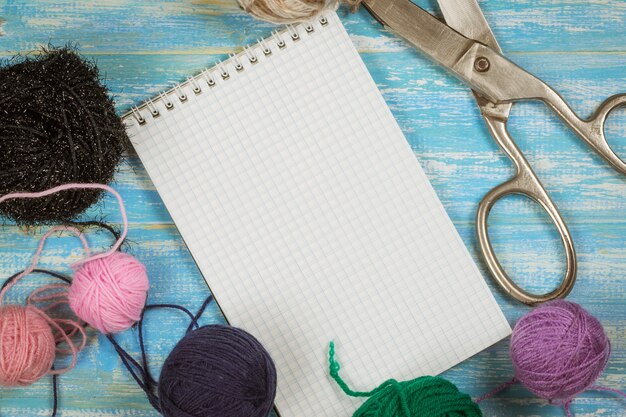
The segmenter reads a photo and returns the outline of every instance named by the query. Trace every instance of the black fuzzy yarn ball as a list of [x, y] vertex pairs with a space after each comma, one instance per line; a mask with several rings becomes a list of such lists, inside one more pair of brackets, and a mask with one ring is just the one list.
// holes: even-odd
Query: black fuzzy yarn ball
[[[122, 121], [115, 113], [114, 104], [100, 80], [96, 65], [83, 59], [71, 48], [45, 50], [35, 57], [17, 58], [0, 68], [0, 195], [21, 191], [42, 191], [65, 183], [110, 183], [128, 140]], [[0, 205], [0, 214], [15, 220], [20, 225], [41, 224], [66, 221], [78, 216], [99, 199], [102, 192], [77, 190], [61, 192], [46, 198], [8, 201]]]

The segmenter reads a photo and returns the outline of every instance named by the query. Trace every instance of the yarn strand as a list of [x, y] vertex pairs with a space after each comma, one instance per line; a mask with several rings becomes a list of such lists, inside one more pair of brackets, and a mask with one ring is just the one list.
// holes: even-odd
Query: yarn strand
[[[48, 230], [40, 240], [38, 247], [33, 257], [33, 259], [30, 265], [20, 273], [10, 280], [7, 280], [0, 293], [0, 305], [2, 305], [5, 294], [20, 280], [34, 271], [38, 263], [44, 248], [45, 243], [50, 236], [55, 233], [61, 231], [66, 231], [74, 233], [80, 240], [87, 256], [90, 254], [90, 248], [83, 234], [76, 228], [69, 226], [56, 226]], [[0, 202], [3, 202], [2, 198], [0, 198]]]
[[66, 373], [75, 367], [77, 359], [78, 352], [84, 348], [86, 341], [86, 335], [81, 325], [70, 320], [62, 320], [63, 323], [68, 324], [73, 323], [81, 334], [82, 340], [80, 345], [76, 346], [70, 338], [64, 331], [59, 324], [60, 320], [51, 318], [37, 309], [35, 309], [42, 318], [48, 322], [51, 327], [59, 332], [58, 334], [66, 344], [70, 347], [70, 351], [72, 358], [71, 363], [64, 368], [60, 369], [61, 370], [51, 369], [48, 373], [51, 375], [58, 375]]
[[[195, 328], [196, 330], [199, 326], [198, 321], [206, 309], [209, 304], [213, 301], [213, 296], [209, 295], [193, 317], [187, 329], [186, 333], [188, 333], [194, 329]], [[181, 306], [176, 306], [179, 307]]]
[[[114, 227], [102, 221], [93, 220], [81, 221], [77, 221], [71, 220], [73, 221], [68, 221], [64, 223], [64, 225], [76, 227], [80, 229], [89, 227], [96, 226], [105, 230], [109, 232], [113, 236], [115, 241], [120, 240], [120, 232]], [[117, 249], [120, 250], [120, 248]]]
[[398, 382], [392, 379], [386, 381], [378, 387], [371, 391], [355, 391], [350, 388], [347, 384], [339, 375], [339, 371], [341, 368], [340, 364], [335, 360], [335, 348], [334, 341], [331, 341], [329, 347], [329, 356], [330, 374], [331, 376], [341, 388], [344, 393], [350, 396], [355, 397], [369, 397], [375, 394], [387, 386], [393, 385]]
[[136, 360], [129, 355], [119, 344], [112, 335], [107, 335], [108, 340], [111, 342], [126, 369], [128, 370], [132, 377], [145, 394], [150, 404], [160, 413], [161, 409], [159, 403], [158, 398], [154, 392], [149, 388], [147, 382], [148, 378], [151, 378]]
[[503, 383], [491, 391], [475, 399], [474, 402], [479, 403], [485, 400], [489, 399], [513, 385], [514, 385], [519, 382], [515, 377], [508, 381]]
[[88, 183], [70, 183], [51, 188], [47, 190], [39, 192], [19, 192], [7, 194], [0, 198], [0, 204], [8, 200], [17, 199], [33, 199], [45, 197], [64, 191], [71, 190], [101, 190], [109, 192], [117, 199], [122, 220], [123, 226], [123, 231], [114, 244], [108, 251], [90, 256], [74, 263], [72, 266], [76, 266], [94, 260], [104, 258], [116, 252], [127, 236], [128, 228], [128, 221], [125, 206], [121, 195], [115, 190], [108, 185]]
[[205, 305], [212, 300], [212, 296], [209, 296], [195, 317], [187, 308], [173, 304], [155, 304], [147, 306], [142, 313], [141, 318], [138, 324], [139, 341], [143, 367], [146, 377], [145, 383], [149, 390], [154, 389], [157, 384], [155, 379], [151, 375], [148, 364], [147, 354], [144, 341], [143, 328], [143, 321], [146, 311], [151, 309], [164, 308], [176, 309], [181, 311], [188, 315], [193, 323], [197, 320], [197, 316], [201, 313]]
[[107, 337], [114, 347], [124, 366], [129, 372], [138, 385], [144, 392], [150, 403], [158, 412], [162, 411], [158, 397], [155, 392], [155, 388], [157, 384], [149, 369], [146, 349], [144, 341], [143, 324], [145, 313], [150, 310], [164, 308], [175, 309], [183, 312], [190, 318], [191, 326], [197, 326], [197, 320], [208, 304], [212, 301], [213, 297], [210, 295], [203, 303], [201, 307], [195, 315], [186, 308], [182, 306], [173, 304], [156, 304], [146, 305], [142, 312], [141, 317], [138, 323], [138, 334], [141, 356], [141, 364], [122, 348], [112, 335], [107, 335]]
[[[67, 276], [57, 272], [43, 269], [39, 269], [35, 268], [31, 273], [46, 274], [64, 281], [69, 284], [72, 282], [71, 278]], [[20, 271], [5, 280], [0, 288], [0, 290], [4, 289], [13, 280], [24, 271]]]
[[[51, 417], [55, 417], [57, 416], [58, 404], [58, 375], [54, 374], [52, 376], [53, 404], [53, 405]], [[53, 364], [51, 369], [54, 370], [54, 364]]]
[[406, 396], [404, 392], [397, 381], [393, 379], [390, 379], [386, 381], [378, 387], [371, 391], [366, 392], [358, 391], [353, 391], [339, 375], [340, 365], [335, 359], [335, 348], [334, 341], [331, 340], [329, 348], [329, 356], [330, 374], [345, 394], [354, 397], [369, 397], [373, 396], [391, 386], [397, 394], [400, 401], [402, 412], [404, 417], [411, 417], [411, 413], [408, 404]]

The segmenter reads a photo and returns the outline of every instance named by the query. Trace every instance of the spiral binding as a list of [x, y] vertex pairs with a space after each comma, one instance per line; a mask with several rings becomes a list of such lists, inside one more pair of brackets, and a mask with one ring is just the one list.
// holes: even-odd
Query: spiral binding
[[[203, 87], [214, 88], [217, 84], [216, 79], [220, 79], [224, 82], [228, 82], [235, 74], [245, 70], [244, 60], [255, 66], [259, 61], [259, 53], [263, 54], [266, 58], [270, 58], [275, 51], [287, 48], [289, 44], [285, 39], [290, 39], [293, 44], [301, 40], [303, 36], [313, 35], [317, 29], [313, 23], [304, 23], [296, 25], [290, 25], [280, 31], [273, 31], [270, 37], [257, 40], [256, 44], [245, 46], [242, 51], [236, 54], [231, 54], [228, 59], [202, 71], [196, 76], [188, 78], [185, 82], [181, 83], [138, 106], [133, 107], [123, 118], [132, 117], [138, 125], [142, 126], [146, 124], [148, 115], [143, 114], [145, 110], [154, 120], [163, 114], [159, 109], [159, 102], [168, 111], [176, 107], [175, 100], [182, 104], [189, 100], [188, 91], [192, 91], [196, 96], [203, 93]], [[326, 16], [322, 16], [318, 20], [319, 28], [325, 27], [330, 23]], [[228, 68], [232, 67], [235, 71], [231, 74]], [[273, 44], [276, 48], [272, 49]]]

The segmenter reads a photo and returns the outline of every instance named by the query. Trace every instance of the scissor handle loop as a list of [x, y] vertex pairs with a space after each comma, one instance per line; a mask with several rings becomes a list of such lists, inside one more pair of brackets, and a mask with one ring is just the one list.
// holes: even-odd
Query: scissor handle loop
[[[572, 237], [557, 207], [551, 199], [524, 156], [511, 137], [506, 127], [506, 118], [499, 113], [508, 114], [506, 106], [488, 106], [479, 96], [478, 101], [488, 128], [494, 139], [516, 166], [516, 173], [514, 177], [490, 190], [481, 201], [478, 206], [476, 227], [479, 246], [484, 259], [491, 274], [499, 285], [514, 298], [526, 304], [535, 304], [564, 297], [572, 290], [576, 279], [576, 256]], [[556, 289], [546, 294], [533, 294], [518, 286], [508, 275], [498, 260], [491, 244], [488, 232], [488, 219], [491, 209], [503, 196], [517, 194], [528, 197], [539, 204], [547, 213], [558, 230], [564, 249], [566, 260], [566, 269], [564, 278]]]
[[[531, 305], [565, 297], [573, 288], [576, 277], [576, 256], [572, 238], [563, 219], [555, 205], [541, 187], [538, 193], [531, 178], [531, 183], [524, 173], [518, 173], [514, 178], [494, 188], [488, 192], [479, 204], [477, 215], [477, 230], [478, 242], [483, 256], [490, 272], [498, 284], [508, 293], [520, 302]], [[534, 294], [523, 289], [510, 278], [498, 260], [490, 240], [488, 230], [488, 218], [491, 210], [497, 201], [506, 196], [513, 194], [519, 194], [530, 198], [539, 204], [547, 213], [558, 230], [564, 248], [566, 259], [566, 268], [565, 275], [558, 287], [547, 294]]]
[[586, 122], [589, 127], [588, 133], [586, 139], [590, 146], [597, 152], [619, 172], [626, 175], [626, 162], [615, 153], [606, 139], [605, 128], [606, 121], [610, 113], [618, 108], [626, 105], [626, 94], [619, 94], [610, 97], [601, 104], [596, 111]]

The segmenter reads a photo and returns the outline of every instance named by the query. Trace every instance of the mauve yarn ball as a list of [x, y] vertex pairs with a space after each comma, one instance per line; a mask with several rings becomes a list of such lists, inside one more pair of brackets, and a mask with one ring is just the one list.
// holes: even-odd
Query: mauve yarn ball
[[610, 355], [610, 342], [600, 322], [578, 304], [562, 300], [556, 300], [536, 308], [524, 316], [517, 322], [511, 338], [510, 353], [516, 377], [523, 385], [536, 395], [542, 398], [566, 402], [592, 385], [604, 370]]
[[[96, 65], [83, 59], [71, 48], [45, 50], [34, 56], [13, 58], [0, 67], [0, 169], [0, 195], [16, 192], [37, 192], [68, 183], [109, 183], [112, 179], [128, 140], [124, 125], [115, 112], [114, 103], [101, 83]], [[99, 199], [102, 190], [67, 190], [51, 196], [34, 200], [13, 200], [0, 204], [0, 214], [9, 217], [21, 225], [58, 223], [75, 218]]]
[[269, 354], [253, 336], [238, 328], [220, 325], [211, 325], [202, 327], [187, 334], [174, 348], [164, 363], [160, 376], [158, 389], [162, 414], [166, 417], [266, 417], [272, 408], [276, 392], [277, 379], [275, 366]]
[[8, 387], [29, 385], [37, 381], [51, 369], [55, 358], [55, 340], [50, 326], [42, 314], [32, 307], [13, 305], [0, 306], [0, 386]]

